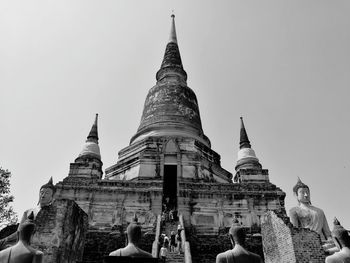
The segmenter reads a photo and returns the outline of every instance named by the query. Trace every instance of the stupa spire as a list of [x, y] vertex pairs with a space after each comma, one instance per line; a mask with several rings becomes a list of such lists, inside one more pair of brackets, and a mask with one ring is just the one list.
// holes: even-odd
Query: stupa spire
[[84, 179], [101, 179], [103, 174], [102, 169], [102, 164], [99, 144], [98, 142], [99, 138], [98, 137], [98, 114], [96, 114], [92, 127], [82, 148], [78, 156], [73, 163], [70, 164], [70, 168], [68, 177], [73, 178], [71, 177], [77, 178]]
[[169, 41], [168, 41], [163, 59], [161, 66], [159, 70], [156, 75], [157, 81], [162, 81], [163, 79], [167, 79], [167, 81], [172, 80], [180, 82], [186, 82], [187, 78], [187, 73], [184, 71], [178, 45], [176, 32], [175, 25], [175, 16], [173, 13], [170, 18], [172, 18], [171, 25]]
[[244, 124], [243, 119], [243, 117], [240, 117], [241, 122], [240, 137], [240, 149], [247, 148], [251, 148], [251, 145], [249, 140], [248, 137]]
[[203, 133], [198, 103], [195, 93], [187, 85], [187, 74], [183, 68], [181, 58], [177, 41], [177, 37], [175, 27], [175, 15], [171, 15], [170, 37], [166, 47], [163, 59], [159, 70], [156, 75], [157, 82], [154, 88], [150, 89], [145, 101], [141, 122], [136, 134], [132, 137], [130, 143], [143, 139], [148, 136], [173, 136], [190, 137], [194, 138], [206, 146], [210, 148], [210, 141]]
[[96, 112], [95, 120], [90, 131], [88, 136], [87, 137], [87, 141], [90, 141], [98, 143], [99, 138], [98, 137], [98, 125], [97, 127], [98, 119], [98, 115]]
[[262, 168], [257, 157], [256, 158], [255, 152], [251, 147], [251, 145], [244, 125], [243, 118], [244, 117], [240, 117], [241, 126], [240, 131], [240, 139], [237, 163], [236, 168], [235, 166], [236, 171], [237, 171], [243, 168], [245, 169], [247, 168], [260, 169]]

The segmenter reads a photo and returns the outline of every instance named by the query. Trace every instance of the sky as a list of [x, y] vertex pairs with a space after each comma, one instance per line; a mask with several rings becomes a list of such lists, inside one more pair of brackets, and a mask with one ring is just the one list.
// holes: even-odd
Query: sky
[[285, 205], [287, 211], [298, 203], [291, 192], [299, 177], [310, 187], [312, 204], [324, 209], [330, 228], [335, 215], [346, 229], [350, 229], [350, 212], [348, 208], [350, 163], [349, 153], [350, 115], [349, 93], [350, 75], [350, 2], [314, 0], [272, 1], [204, 1], [129, 1], [92, 1], [88, 0], [74, 1], [0, 1], [0, 166], [12, 172], [11, 191], [15, 198], [13, 205], [20, 218], [24, 210], [36, 206], [39, 189], [52, 176], [55, 183], [68, 176], [69, 165], [77, 157], [83, 146], [94, 119], [95, 113], [99, 113], [99, 140], [104, 170], [116, 163], [119, 151], [128, 145], [140, 122], [144, 101], [149, 89], [156, 84], [155, 75], [161, 64], [170, 31], [171, 14], [174, 9], [178, 42], [184, 67], [188, 75], [188, 86], [196, 93], [204, 132], [211, 141], [212, 149], [221, 155], [222, 167], [234, 174], [239, 144], [240, 116], [244, 117], [246, 129], [253, 148], [263, 167], [269, 170], [270, 181], [286, 193]]

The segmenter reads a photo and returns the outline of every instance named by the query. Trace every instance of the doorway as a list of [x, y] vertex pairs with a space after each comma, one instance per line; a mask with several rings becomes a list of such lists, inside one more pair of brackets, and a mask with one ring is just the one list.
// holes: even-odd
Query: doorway
[[163, 211], [177, 210], [177, 165], [164, 165], [163, 189]]

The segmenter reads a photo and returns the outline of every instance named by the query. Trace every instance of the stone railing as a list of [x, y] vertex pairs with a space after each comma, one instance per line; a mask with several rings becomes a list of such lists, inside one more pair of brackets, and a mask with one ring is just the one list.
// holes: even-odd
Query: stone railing
[[190, 248], [190, 244], [187, 240], [186, 242], [185, 226], [184, 228], [183, 216], [181, 213], [179, 216], [179, 222], [183, 231], [181, 231], [181, 241], [182, 249], [184, 253], [184, 262], [187, 263], [192, 263], [192, 258]]
[[157, 223], [156, 228], [155, 239], [152, 246], [152, 256], [156, 258], [158, 257], [159, 241], [160, 232], [161, 224], [161, 215], [158, 215], [157, 218]]

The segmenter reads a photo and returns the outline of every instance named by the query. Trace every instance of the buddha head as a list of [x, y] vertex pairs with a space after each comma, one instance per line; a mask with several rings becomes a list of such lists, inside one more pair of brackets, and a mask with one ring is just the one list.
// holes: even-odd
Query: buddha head
[[135, 245], [138, 244], [141, 238], [141, 226], [136, 223], [133, 222], [129, 224], [126, 231], [127, 233], [127, 237], [129, 242], [135, 244]]
[[27, 219], [22, 223], [19, 225], [18, 232], [18, 236], [19, 240], [25, 241], [29, 243], [35, 231], [34, 217], [34, 213], [32, 212], [31, 212]]
[[39, 194], [39, 203], [41, 207], [47, 206], [51, 204], [52, 203], [54, 194], [56, 189], [53, 183], [52, 177], [51, 177], [48, 183], [47, 183], [42, 186], [41, 186]]
[[334, 223], [333, 221], [334, 226], [332, 232], [332, 237], [336, 245], [339, 249], [343, 249], [341, 248], [346, 247], [350, 248], [350, 237], [348, 231], [342, 227], [340, 223], [337, 219], [338, 218], [334, 218]]
[[246, 237], [244, 228], [240, 225], [238, 220], [236, 219], [238, 218], [234, 218], [233, 221], [233, 223], [229, 231], [229, 234], [232, 245], [235, 246], [235, 244], [240, 244], [238, 245], [244, 246], [245, 244], [245, 239]]
[[294, 195], [295, 195], [299, 203], [307, 204], [311, 204], [310, 193], [309, 187], [301, 181], [301, 180], [298, 176], [298, 181], [296, 185], [293, 188]]

